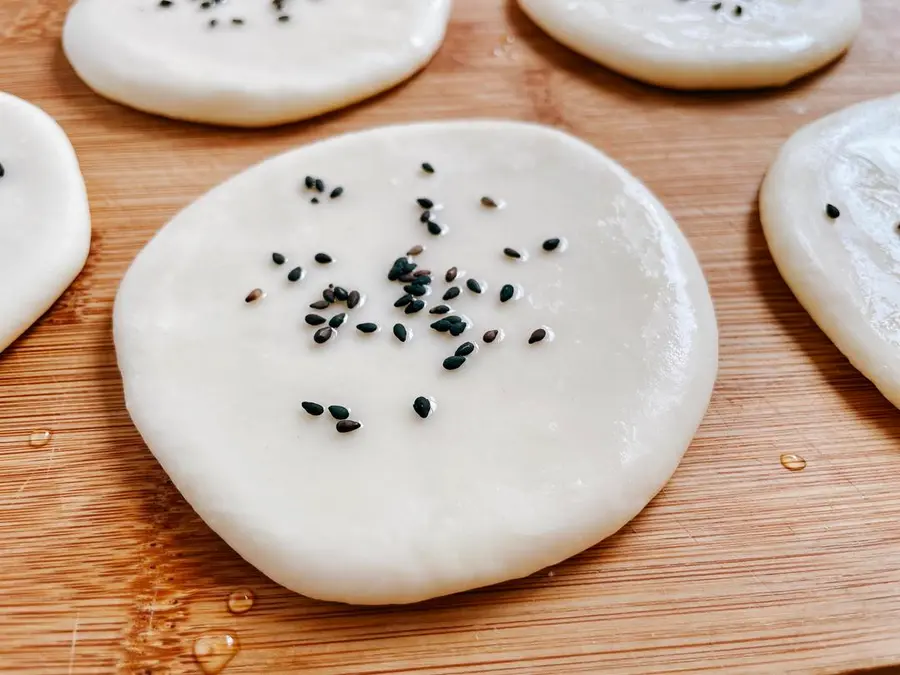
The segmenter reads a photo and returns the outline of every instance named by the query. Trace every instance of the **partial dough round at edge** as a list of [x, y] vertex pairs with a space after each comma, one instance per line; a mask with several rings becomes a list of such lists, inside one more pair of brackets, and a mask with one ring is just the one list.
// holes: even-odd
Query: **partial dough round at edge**
[[86, 191], [76, 154], [65, 132], [54, 119], [35, 105], [9, 94], [0, 92], [0, 163], [4, 163], [5, 177], [0, 179], [0, 203], [4, 209], [0, 226], [0, 284], [4, 289], [0, 302], [0, 353], [42, 316], [65, 291], [83, 268], [89, 252], [91, 233], [90, 215]]
[[[391, 53], [376, 50], [366, 56], [358, 70], [344, 71], [324, 84], [302, 70], [287, 76], [275, 74], [276, 67], [248, 69], [249, 76], [236, 80], [227, 62], [221, 70], [207, 62], [194, 71], [183, 63], [177, 67], [161, 58], [166, 45], [156, 43], [168, 38], [162, 33], [150, 45], [104, 22], [104, 14], [122, 10], [120, 6], [141, 4], [146, 8], [158, 10], [154, 0], [77, 0], [68, 13], [63, 31], [63, 49], [72, 67], [85, 84], [105, 98], [147, 113], [199, 123], [250, 128], [272, 126], [299, 121], [358, 103], [393, 88], [413, 76], [428, 64], [442, 43], [449, 20], [451, 0], [425, 0], [432, 15], [417, 26], [415, 34], [405, 36], [405, 43], [393, 45]], [[302, 63], [310, 61], [288, 52], [277, 63]], [[316, 58], [327, 68], [329, 53], [325, 48]], [[214, 5], [214, 9], [237, 6], [237, 0]], [[222, 32], [242, 30], [221, 24], [216, 30]], [[208, 39], [199, 23], [197, 42]], [[270, 2], [254, 2], [270, 12]], [[174, 10], [159, 10], [163, 17]], [[245, 32], [255, 29], [248, 21]], [[283, 30], [292, 30], [292, 25], [286, 24]]]
[[[821, 118], [800, 129], [785, 143], [767, 173], [760, 192], [760, 216], [769, 249], [783, 278], [804, 308], [836, 346], [895, 406], [900, 407], [900, 233], [897, 229], [900, 214], [900, 134], [900, 95], [861, 103]], [[825, 214], [826, 203], [838, 207], [841, 216], [833, 220]]]
[[[627, 31], [613, 16], [593, 17], [591, 7], [584, 8], [585, 0], [518, 0], [519, 6], [542, 29], [565, 46], [619, 73], [652, 85], [681, 90], [717, 90], [762, 88], [782, 86], [818, 70], [840, 57], [849, 47], [859, 29], [862, 15], [859, 0], [826, 0], [840, 12], [834, 13], [833, 20], [821, 36], [798, 49], [792, 49], [791, 40], [765, 54], [755, 48], [749, 55], [735, 50], [730, 54], [722, 54], [720, 49], [713, 58], [705, 49], [692, 52], [668, 48], [661, 40], [651, 41], [646, 33], [635, 35], [637, 25]], [[672, 19], [682, 15], [704, 25], [714, 20], [731, 20], [710, 11], [711, 1], [652, 0]], [[765, 0], [742, 3], [746, 16]], [[597, 4], [614, 5], [622, 0], [593, 0]]]

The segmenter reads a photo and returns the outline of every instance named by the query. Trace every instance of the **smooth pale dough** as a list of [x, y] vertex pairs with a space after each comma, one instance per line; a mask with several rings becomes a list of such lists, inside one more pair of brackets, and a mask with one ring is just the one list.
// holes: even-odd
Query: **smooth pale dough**
[[[796, 132], [783, 147], [764, 180], [760, 198], [760, 213], [768, 245], [780, 272], [810, 316], [847, 357], [896, 406], [900, 407], [900, 194], [900, 95], [859, 104], [822, 118]], [[827, 203], [837, 207], [841, 216], [831, 220], [825, 212]]]
[[[693, 252], [666, 210], [642, 184], [606, 156], [578, 140], [549, 128], [506, 122], [460, 122], [389, 127], [328, 140], [268, 160], [216, 188], [175, 217], [140, 253], [121, 284], [114, 312], [115, 342], [130, 414], [154, 454], [201, 517], [248, 561], [289, 589], [321, 599], [367, 604], [411, 602], [523, 576], [570, 556], [611, 535], [644, 507], [674, 472], [706, 409], [717, 369], [717, 328], [706, 284]], [[445, 291], [444, 271], [456, 265], [463, 294], [447, 303], [471, 322], [471, 329], [457, 339], [428, 328], [438, 317], [425, 311], [409, 316], [392, 304], [404, 291], [385, 277], [394, 260], [416, 243], [428, 247], [417, 262], [434, 272], [433, 294], [424, 297], [430, 309]], [[303, 318], [328, 283], [362, 291], [367, 298], [333, 340], [318, 346]], [[311, 417], [300, 408], [301, 401], [345, 405], [364, 428], [341, 436], [329, 416]], [[303, 184], [306, 174], [346, 188], [342, 196], [313, 205]], [[430, 236], [419, 220], [418, 196], [438, 202], [432, 213], [447, 229], [443, 236]], [[440, 364], [468, 339], [480, 347], [461, 369], [447, 372]], [[434, 397], [437, 411], [425, 421], [411, 407], [417, 396]], [[502, 305], [497, 294], [504, 283], [519, 285], [521, 297]], [[529, 346], [529, 334], [547, 325], [555, 339]], [[545, 253], [540, 243], [553, 236], [566, 239], [565, 250]], [[391, 334], [394, 322], [405, 323], [412, 336], [403, 344]], [[480, 336], [488, 329], [503, 329], [504, 339], [485, 345]], [[377, 322], [382, 331], [365, 336], [353, 327], [360, 322]], [[299, 264], [307, 270], [302, 282], [290, 283], [287, 272]], [[264, 299], [249, 305], [243, 300], [254, 287], [266, 292]], [[477, 296], [461, 282], [480, 279], [485, 291]], [[331, 266], [312, 262], [317, 251], [334, 256]], [[518, 263], [501, 253], [508, 246], [528, 258]], [[492, 197], [502, 208], [484, 208], [481, 196]], [[288, 256], [281, 267], [272, 262], [272, 251]], [[433, 176], [419, 169], [423, 160], [434, 164]]]
[[[835, 59], [848, 48], [861, 24], [860, 0], [637, 0], [518, 0], [523, 10], [550, 35], [572, 49], [620, 73], [651, 84], [678, 89], [732, 89], [780, 86], [810, 73]], [[713, 5], [722, 5], [717, 12]]]
[[[284, 0], [282, 10], [268, 0], [228, 0], [204, 10], [198, 0], [173, 0], [170, 7], [161, 7], [158, 0], [78, 0], [69, 11], [64, 30], [62, 46], [76, 73], [97, 93], [134, 108], [169, 117], [216, 124], [255, 127], [291, 122], [332, 110], [377, 94], [410, 77], [430, 60], [444, 38], [452, 0]], [[290, 16], [290, 21], [280, 22], [279, 16]]]
[[0, 352], [4, 349], [44, 313], [72, 282], [84, 265], [90, 245], [90, 218], [86, 190], [75, 153], [65, 133], [54, 120], [40, 109], [14, 96], [0, 92], [0, 163], [5, 168], [0, 182], [0, 288], [5, 289], [0, 295]]

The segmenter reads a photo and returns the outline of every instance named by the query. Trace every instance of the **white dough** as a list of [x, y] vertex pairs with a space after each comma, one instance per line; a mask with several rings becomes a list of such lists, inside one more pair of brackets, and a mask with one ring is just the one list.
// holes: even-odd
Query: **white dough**
[[[760, 197], [760, 213], [768, 245], [782, 276], [814, 320], [845, 355], [895, 405], [900, 407], [900, 202], [900, 95], [859, 104], [823, 118], [797, 131], [783, 147], [765, 178]], [[826, 215], [826, 204], [834, 205], [841, 213], [835, 220]]]
[[85, 187], [74, 150], [65, 133], [54, 120], [38, 108], [14, 96], [0, 92], [0, 160], [4, 175], [0, 179], [0, 288], [4, 289], [0, 296], [0, 353], [46, 311], [71, 283], [83, 267], [90, 246], [90, 217]]
[[[717, 328], [706, 283], [691, 249], [668, 213], [645, 187], [606, 156], [568, 135], [542, 127], [507, 122], [462, 122], [390, 127], [337, 138], [293, 151], [252, 168], [204, 196], [168, 223], [135, 260], [120, 287], [114, 313], [115, 340], [129, 411], [151, 450], [201, 517], [248, 561], [286, 587], [316, 598], [366, 604], [411, 602], [523, 576], [571, 556], [610, 535], [638, 513], [672, 475], [704, 414], [717, 369]], [[392, 305], [402, 286], [385, 278], [393, 262], [415, 244], [427, 246], [417, 263], [433, 272], [433, 292], [423, 298], [430, 308], [443, 303], [445, 269], [459, 267], [462, 295], [446, 303], [471, 324], [466, 334], [455, 338], [428, 327], [442, 317], [424, 311], [410, 316]], [[303, 318], [329, 282], [367, 295], [333, 340], [317, 346]], [[363, 428], [341, 436], [328, 414], [313, 418], [300, 408], [301, 401], [346, 405]], [[420, 222], [419, 196], [434, 199], [433, 218], [447, 228], [443, 236], [431, 236]], [[479, 347], [461, 369], [447, 372], [441, 362], [467, 339]], [[306, 174], [323, 178], [328, 186], [317, 206], [303, 185]], [[417, 396], [433, 397], [437, 410], [424, 421], [411, 408]], [[502, 305], [498, 292], [505, 283], [518, 285], [520, 297]], [[394, 322], [406, 324], [412, 336], [403, 344], [391, 334]], [[554, 337], [530, 346], [528, 337], [543, 325]], [[359, 322], [377, 322], [381, 332], [365, 336], [354, 328]], [[544, 252], [541, 242], [554, 236], [566, 240], [556, 252]], [[481, 337], [488, 329], [503, 329], [504, 339], [486, 345]], [[287, 272], [299, 264], [307, 271], [302, 282], [288, 282]], [[247, 305], [244, 298], [255, 287], [266, 292], [265, 298]], [[478, 296], [464, 285], [469, 278], [480, 280], [485, 290]], [[312, 262], [319, 251], [335, 257], [329, 266]], [[508, 246], [527, 258], [517, 262], [501, 253]], [[346, 190], [337, 200], [327, 196], [337, 184]], [[281, 267], [272, 261], [272, 251], [288, 256]], [[493, 198], [502, 208], [483, 207], [482, 196]], [[419, 169], [423, 160], [434, 164], [433, 176]]]
[[836, 58], [848, 48], [861, 24], [861, 8], [858, 0], [518, 0], [523, 10], [550, 35], [572, 49], [618, 72], [648, 83], [678, 89], [735, 89], [780, 86], [813, 72]]
[[68, 13], [63, 36], [64, 51], [77, 74], [97, 93], [134, 108], [169, 117], [216, 124], [255, 127], [291, 122], [319, 114], [368, 98], [407, 79], [427, 63], [443, 41], [452, 0], [284, 0], [281, 10], [271, 0], [228, 0], [204, 9], [199, 0], [171, 0], [171, 6], [161, 7], [158, 0], [77, 0]]

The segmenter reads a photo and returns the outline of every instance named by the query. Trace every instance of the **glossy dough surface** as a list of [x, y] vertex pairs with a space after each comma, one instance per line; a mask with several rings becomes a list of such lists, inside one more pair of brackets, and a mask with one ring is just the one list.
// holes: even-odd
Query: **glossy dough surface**
[[452, 0], [284, 0], [280, 4], [266, 0], [229, 0], [204, 9], [199, 0], [171, 0], [170, 6], [160, 6], [159, 0], [79, 0], [71, 8], [64, 28], [63, 42], [66, 55], [79, 76], [99, 94], [144, 111], [192, 121], [252, 127], [284, 123], [316, 115], [372, 96], [405, 80], [427, 63], [443, 40]]
[[65, 133], [54, 120], [38, 108], [16, 97], [0, 92], [0, 160], [4, 175], [0, 179], [0, 286], [4, 289], [0, 296], [0, 352], [4, 349], [44, 313], [71, 283], [83, 267], [90, 245], [90, 219], [85, 186], [75, 153]]
[[718, 89], [753, 88], [784, 85], [823, 66], [844, 52], [858, 31], [861, 20], [860, 0], [592, 0], [518, 0], [522, 9], [549, 34], [572, 49], [620, 73], [652, 84], [679, 89]]
[[[115, 340], [129, 411], [152, 451], [194, 508], [241, 555], [277, 582], [312, 597], [355, 603], [405, 603], [520, 577], [573, 555], [613, 533], [641, 510], [673, 474], [707, 407], [717, 368], [717, 329], [706, 283], [692, 251], [669, 214], [644, 186], [601, 152], [549, 128], [505, 122], [462, 122], [390, 127], [337, 138], [295, 150], [250, 169], [203, 196], [165, 226], [136, 259], [122, 283], [115, 306]], [[434, 273], [426, 310], [411, 316], [392, 304], [404, 291], [385, 277], [395, 259], [418, 243], [427, 249], [414, 260]], [[320, 314], [350, 313], [347, 324], [326, 344], [316, 344], [304, 317], [329, 283], [363, 292], [366, 300], [355, 309], [334, 308]], [[451, 285], [461, 286], [461, 295], [446, 303], [470, 325], [459, 338], [428, 328], [440, 316], [427, 313]], [[300, 408], [301, 401], [345, 405], [363, 428], [342, 436], [328, 413], [314, 418]], [[421, 196], [433, 199], [432, 217], [446, 229], [442, 236], [431, 236], [419, 221]], [[448, 372], [441, 363], [468, 339], [478, 346], [462, 368]], [[425, 420], [411, 406], [417, 396], [433, 397], [437, 409]], [[498, 293], [505, 283], [517, 285], [518, 298], [501, 304]], [[323, 194], [304, 188], [306, 174], [324, 179]], [[391, 332], [394, 322], [404, 323], [411, 336], [402, 344]], [[544, 325], [552, 338], [529, 345], [529, 335]], [[489, 329], [503, 330], [503, 338], [486, 345], [481, 336]], [[375, 321], [382, 330], [366, 336], [353, 327]], [[291, 283], [286, 276], [297, 264], [306, 270], [303, 280]], [[257, 287], [266, 297], [247, 305], [244, 298]], [[556, 252], [542, 250], [547, 238], [563, 240]], [[454, 285], [443, 278], [452, 265], [461, 273]], [[328, 266], [313, 262], [319, 251], [335, 258]], [[481, 295], [466, 288], [468, 278], [481, 281]], [[522, 253], [521, 261], [503, 255], [508, 246]], [[287, 256], [283, 266], [273, 263], [272, 251]], [[334, 186], [345, 188], [340, 198], [327, 198]], [[424, 160], [434, 165], [433, 175], [419, 168]], [[482, 205], [488, 195], [500, 208]]]
[[[846, 356], [895, 406], [900, 406], [900, 192], [900, 95], [859, 104], [818, 120], [795, 133], [783, 147], [765, 178], [760, 199], [760, 213], [769, 248], [783, 277], [814, 320]], [[826, 203], [835, 206], [841, 214], [835, 219], [826, 215]]]

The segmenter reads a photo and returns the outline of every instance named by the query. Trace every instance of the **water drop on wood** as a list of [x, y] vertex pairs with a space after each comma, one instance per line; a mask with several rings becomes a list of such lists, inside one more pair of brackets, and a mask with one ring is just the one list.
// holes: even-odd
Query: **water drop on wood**
[[228, 610], [233, 614], [243, 614], [249, 611], [253, 606], [255, 602], [255, 595], [250, 589], [240, 589], [234, 591], [228, 596], [227, 603]]
[[795, 454], [781, 454], [780, 461], [782, 466], [790, 471], [802, 471], [807, 465], [806, 460], [800, 456]]
[[196, 639], [193, 645], [193, 656], [201, 670], [207, 675], [216, 675], [224, 670], [224, 669], [237, 654], [240, 650], [239, 642], [235, 636], [226, 633], [224, 634], [212, 634], [204, 635]]

